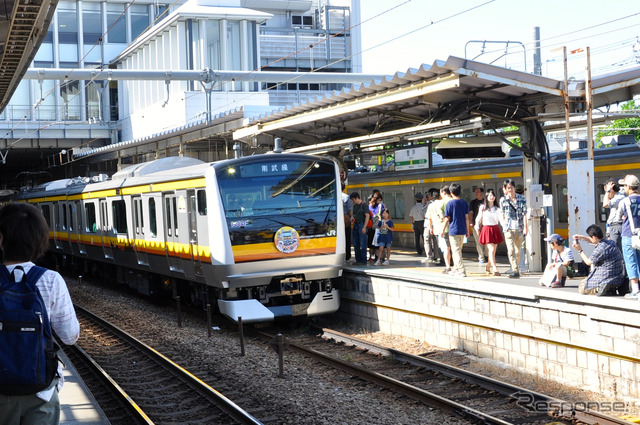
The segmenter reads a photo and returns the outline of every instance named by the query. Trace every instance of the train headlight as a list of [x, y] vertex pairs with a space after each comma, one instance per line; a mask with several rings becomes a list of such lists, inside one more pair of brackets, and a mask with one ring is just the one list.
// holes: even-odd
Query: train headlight
[[324, 284], [324, 288], [325, 292], [330, 293], [332, 290], [332, 282], [330, 280], [326, 280]]

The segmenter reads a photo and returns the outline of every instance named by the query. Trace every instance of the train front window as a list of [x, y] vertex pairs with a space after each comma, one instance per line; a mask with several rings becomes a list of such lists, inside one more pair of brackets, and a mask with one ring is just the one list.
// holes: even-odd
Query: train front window
[[273, 157], [273, 159], [236, 162], [217, 170], [217, 176], [227, 221], [233, 244], [244, 244], [271, 241], [275, 232], [283, 226], [290, 226], [298, 231], [301, 238], [322, 236], [336, 230], [336, 186], [334, 165], [330, 162], [322, 162], [305, 159], [290, 159]]

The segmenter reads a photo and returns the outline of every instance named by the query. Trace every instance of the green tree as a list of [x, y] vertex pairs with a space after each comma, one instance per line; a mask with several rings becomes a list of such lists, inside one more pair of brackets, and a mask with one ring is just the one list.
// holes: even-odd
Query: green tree
[[[597, 133], [595, 137], [596, 142], [601, 142], [602, 137], [606, 136], [621, 135], [625, 135], [629, 134], [634, 136], [636, 142], [640, 140], [640, 117], [636, 116], [634, 117], [630, 117], [613, 121], [613, 123], [606, 130], [602, 130]], [[634, 111], [640, 114], [638, 108], [640, 105], [636, 106], [636, 102], [633, 100], [621, 105], [621, 109], [624, 111]]]

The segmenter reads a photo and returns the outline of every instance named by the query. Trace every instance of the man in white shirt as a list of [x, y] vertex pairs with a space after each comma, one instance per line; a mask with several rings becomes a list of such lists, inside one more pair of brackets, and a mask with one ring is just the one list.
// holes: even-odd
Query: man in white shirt
[[423, 194], [419, 192], [415, 194], [415, 203], [409, 213], [414, 233], [414, 238], [417, 254], [419, 256], [423, 255], [424, 252], [422, 247], [422, 243], [424, 231], [424, 222], [425, 218], [423, 200]]

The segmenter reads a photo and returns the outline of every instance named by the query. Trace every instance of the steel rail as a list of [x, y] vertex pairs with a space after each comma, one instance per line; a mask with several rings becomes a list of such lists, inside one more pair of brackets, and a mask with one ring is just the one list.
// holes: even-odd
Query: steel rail
[[83, 366], [89, 368], [91, 372], [101, 383], [126, 409], [128, 413], [135, 422], [135, 424], [142, 424], [153, 425], [154, 423], [144, 412], [131, 398], [99, 364], [94, 361], [92, 357], [76, 344], [71, 346], [64, 346], [64, 350], [68, 357], [73, 357], [74, 360], [82, 362]]
[[[286, 346], [298, 352], [311, 357], [331, 367], [342, 370], [349, 374], [404, 395], [431, 407], [439, 409], [457, 417], [483, 424], [506, 425], [513, 425], [511, 423], [479, 411], [454, 401], [417, 387], [398, 380], [330, 356], [313, 349], [288, 341]], [[274, 336], [258, 330], [254, 329], [252, 330], [267, 340], [272, 340]]]
[[185, 369], [151, 347], [133, 337], [123, 330], [99, 317], [85, 309], [76, 305], [76, 311], [111, 331], [148, 355], [160, 364], [175, 372], [182, 379], [191, 385], [208, 398], [215, 400], [217, 406], [228, 415], [239, 423], [246, 425], [263, 425], [263, 424], [225, 396]]
[[377, 354], [391, 357], [398, 361], [425, 368], [455, 378], [465, 381], [510, 397], [515, 397], [516, 394], [527, 395], [528, 404], [544, 405], [554, 407], [549, 411], [561, 417], [576, 419], [589, 424], [610, 425], [627, 425], [631, 422], [607, 414], [588, 409], [580, 409], [573, 403], [556, 398], [524, 388], [487, 377], [459, 368], [422, 357], [389, 348], [327, 328], [317, 328], [323, 332], [323, 336], [347, 344], [353, 345]]

